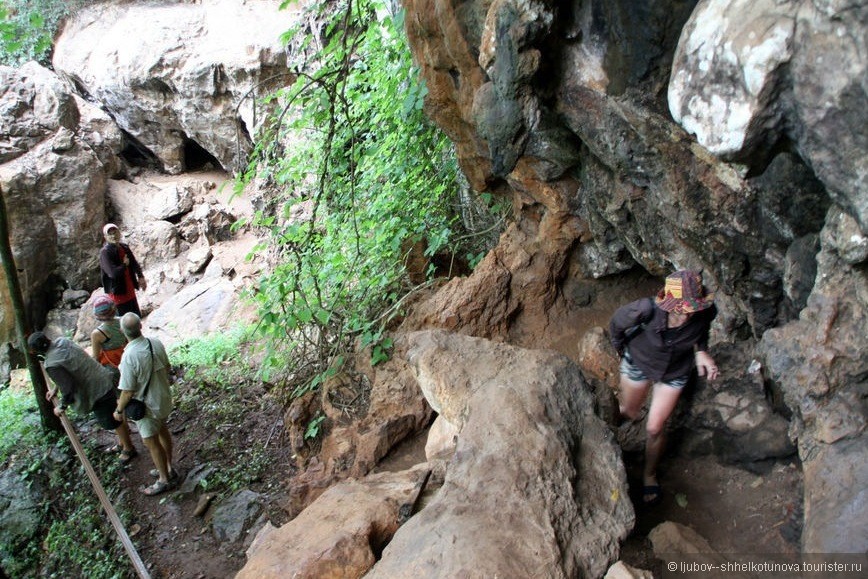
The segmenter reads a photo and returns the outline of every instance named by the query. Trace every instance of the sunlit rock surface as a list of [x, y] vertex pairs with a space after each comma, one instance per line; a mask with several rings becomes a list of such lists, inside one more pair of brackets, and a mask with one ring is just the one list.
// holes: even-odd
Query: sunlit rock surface
[[257, 124], [264, 117], [255, 100], [272, 89], [287, 84], [291, 74], [286, 67], [286, 48], [279, 36], [293, 26], [298, 11], [296, 3], [286, 10], [279, 10], [280, 2], [261, 0], [238, 2], [231, 0], [206, 0], [194, 3], [162, 2], [136, 3], [117, 1], [94, 3], [83, 7], [67, 22], [56, 43], [52, 62], [58, 72], [70, 78], [85, 94], [102, 103], [121, 128], [157, 158], [168, 173], [178, 173], [186, 169], [186, 151], [192, 142], [212, 155], [224, 170], [238, 170], [246, 165], [246, 156], [251, 149], [251, 137]]

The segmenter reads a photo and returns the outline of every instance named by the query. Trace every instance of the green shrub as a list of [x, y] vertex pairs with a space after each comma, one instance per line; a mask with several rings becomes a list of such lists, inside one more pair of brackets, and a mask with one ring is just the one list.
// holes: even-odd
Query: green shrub
[[0, 65], [17, 66], [29, 60], [35, 60], [47, 65], [50, 59], [50, 51], [53, 39], [63, 18], [82, 5], [82, 0], [0, 0]]
[[189, 339], [174, 345], [170, 348], [169, 356], [173, 366], [183, 367], [186, 372], [193, 372], [206, 381], [221, 382], [227, 380], [227, 373], [231, 371], [237, 372], [242, 369], [241, 353], [244, 345], [250, 338], [249, 328], [237, 327], [231, 330], [206, 335]]
[[8, 388], [0, 393], [0, 422], [3, 426], [0, 430], [0, 465], [5, 465], [11, 454], [17, 452], [22, 448], [37, 446], [43, 440], [43, 435], [39, 413], [33, 392], [19, 392]]
[[[40, 534], [20, 545], [0, 545], [3, 569], [10, 577], [84, 577], [103, 578], [132, 576], [131, 567], [123, 549], [96, 496], [79, 461], [75, 458], [71, 443], [66, 437], [43, 431], [33, 393], [7, 390], [0, 393], [0, 447], [3, 469], [18, 474], [45, 499], [40, 509], [42, 520]], [[101, 452], [86, 438], [82, 443], [109, 496], [116, 496], [120, 491], [120, 465], [114, 456]], [[119, 508], [120, 517], [129, 519], [128, 513]], [[58, 461], [57, 456], [68, 455], [69, 459]]]
[[[271, 369], [289, 367], [295, 396], [315, 388], [328, 376], [338, 371], [355, 344], [371, 348], [374, 363], [388, 359], [391, 346], [385, 333], [391, 321], [401, 314], [402, 297], [412, 290], [403, 265], [409, 245], [424, 242], [427, 256], [454, 249], [449, 243], [460, 224], [456, 210], [458, 192], [457, 165], [450, 140], [427, 119], [422, 109], [427, 89], [412, 61], [403, 28], [403, 11], [390, 13], [391, 4], [380, 0], [359, 0], [352, 2], [322, 2], [313, 7], [318, 21], [326, 23], [321, 32], [301, 29], [286, 32], [284, 40], [297, 46], [298, 59], [289, 66], [298, 73], [296, 83], [266, 99], [279, 109], [259, 133], [249, 167], [236, 186], [239, 191], [255, 178], [281, 195], [275, 211], [258, 213], [252, 223], [271, 232], [261, 252], [278, 256], [277, 265], [261, 279], [252, 296], [259, 308], [258, 333], [269, 341], [262, 369], [266, 380]], [[296, 222], [289, 216], [300, 207], [305, 207], [310, 218]]]

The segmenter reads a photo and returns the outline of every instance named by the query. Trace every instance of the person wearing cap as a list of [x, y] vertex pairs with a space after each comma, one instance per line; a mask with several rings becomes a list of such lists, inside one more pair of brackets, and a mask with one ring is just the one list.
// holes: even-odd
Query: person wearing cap
[[118, 226], [112, 223], [107, 223], [102, 230], [106, 244], [101, 248], [99, 258], [104, 292], [111, 297], [116, 305], [118, 316], [131, 311], [141, 317], [140, 310], [136, 295], [136, 289], [146, 290], [147, 283], [142, 270], [138, 262], [127, 244], [120, 242], [121, 234]]
[[120, 327], [119, 318], [115, 317], [116, 307], [114, 302], [108, 295], [103, 295], [96, 298], [93, 304], [93, 314], [100, 323], [91, 333], [91, 354], [100, 364], [118, 368], [127, 340]]
[[645, 298], [627, 304], [617, 309], [610, 322], [609, 331], [611, 343], [620, 356], [619, 412], [622, 418], [637, 420], [648, 394], [652, 390], [652, 398], [647, 417], [645, 459], [643, 478], [643, 501], [647, 504], [657, 503], [663, 497], [657, 477], [657, 468], [665, 446], [665, 427], [694, 369], [701, 376], [713, 381], [719, 376], [719, 369], [707, 350], [710, 326], [717, 313], [713, 295], [708, 293], [698, 272], [684, 270], [673, 273], [666, 278], [664, 287], [655, 298]]
[[46, 392], [46, 399], [50, 401], [56, 397], [59, 389], [62, 395], [60, 403], [55, 406], [54, 414], [61, 416], [69, 406], [79, 414], [84, 415], [92, 412], [100, 426], [108, 430], [114, 430], [118, 437], [120, 449], [119, 461], [126, 463], [138, 454], [131, 440], [129, 428], [124, 420], [113, 417], [112, 413], [118, 399], [117, 382], [118, 374], [115, 370], [102, 366], [74, 342], [66, 338], [49, 339], [43, 332], [34, 332], [28, 339], [28, 348], [43, 364], [48, 375], [55, 385]]

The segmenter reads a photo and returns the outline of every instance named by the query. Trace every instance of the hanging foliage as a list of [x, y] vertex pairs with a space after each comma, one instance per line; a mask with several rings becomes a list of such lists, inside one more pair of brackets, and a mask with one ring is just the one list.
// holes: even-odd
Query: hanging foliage
[[403, 11], [394, 13], [380, 0], [347, 0], [315, 6], [315, 17], [303, 20], [323, 23], [320, 29], [289, 30], [283, 39], [294, 46], [299, 61], [292, 66], [298, 81], [266, 99], [278, 111], [262, 125], [248, 170], [236, 186], [238, 191], [254, 179], [280, 192], [280, 203], [269, 211], [258, 213], [253, 224], [270, 229], [270, 239], [259, 250], [276, 258], [277, 265], [259, 283], [253, 296], [259, 308], [259, 332], [271, 340], [264, 370], [289, 363], [295, 378], [295, 396], [316, 386], [338, 369], [356, 340], [371, 350], [373, 364], [388, 358], [391, 343], [383, 331], [393, 316], [400, 312], [401, 299], [409, 290], [404, 264], [407, 247], [423, 241], [428, 257], [447, 248], [459, 224], [455, 204], [458, 197], [457, 167], [450, 141], [425, 117], [422, 109], [426, 88], [412, 62], [403, 29]]
[[29, 60], [36, 60], [45, 65], [49, 63], [53, 37], [62, 19], [81, 6], [83, 0], [0, 0], [0, 65], [17, 66]]

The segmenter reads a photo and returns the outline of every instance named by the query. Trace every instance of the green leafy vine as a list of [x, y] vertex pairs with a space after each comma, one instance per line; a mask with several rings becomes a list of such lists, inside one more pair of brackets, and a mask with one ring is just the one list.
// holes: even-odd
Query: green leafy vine
[[276, 110], [259, 131], [249, 166], [235, 187], [238, 192], [255, 180], [281, 194], [277, 206], [257, 214], [252, 224], [269, 230], [268, 242], [258, 249], [277, 264], [260, 281], [252, 295], [259, 309], [258, 333], [270, 339], [264, 370], [289, 364], [296, 396], [314, 388], [339, 370], [354, 345], [371, 348], [372, 364], [388, 359], [392, 343], [384, 332], [394, 317], [401, 314], [401, 299], [411, 289], [404, 264], [410, 247], [422, 243], [427, 257], [452, 248], [449, 244], [456, 233], [463, 233], [456, 209], [459, 185], [457, 166], [450, 141], [425, 117], [422, 109], [427, 90], [413, 64], [403, 30], [403, 12], [391, 13], [387, 4], [378, 0], [348, 0], [315, 5], [315, 18], [304, 20], [324, 22], [320, 30], [298, 29], [286, 32], [284, 40], [295, 45], [299, 58], [292, 66], [297, 82], [268, 97], [263, 104]]

